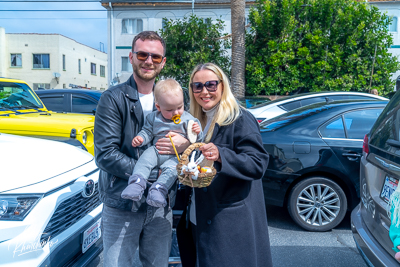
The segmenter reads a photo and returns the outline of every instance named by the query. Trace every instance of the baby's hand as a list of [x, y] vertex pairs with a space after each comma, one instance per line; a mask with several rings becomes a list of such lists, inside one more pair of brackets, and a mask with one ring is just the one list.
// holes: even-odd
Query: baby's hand
[[[395, 259], [398, 261], [400, 261], [400, 252], [397, 252], [395, 255]], [[400, 251], [400, 246], [398, 246], [397, 247]]]
[[142, 144], [144, 140], [143, 139], [141, 136], [137, 136], [133, 138], [132, 142], [132, 146], [135, 147], [136, 147]]
[[199, 134], [201, 131], [199, 124], [196, 122], [194, 122], [192, 127], [192, 131], [193, 131], [197, 134]]

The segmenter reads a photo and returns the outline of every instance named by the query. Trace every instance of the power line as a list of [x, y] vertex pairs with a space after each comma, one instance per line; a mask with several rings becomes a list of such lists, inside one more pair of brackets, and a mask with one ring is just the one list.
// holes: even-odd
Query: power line
[[0, 10], [0, 12], [86, 12], [90, 11], [101, 12], [108, 11], [104, 9], [105, 10]]
[[0, 20], [4, 19], [11, 20], [9, 19], [22, 20], [75, 20], [73, 19], [80, 20], [105, 20], [108, 18], [0, 18]]
[[22, 1], [14, 0], [0, 0], [0, 2], [5, 3], [43, 3], [64, 3], [68, 2], [73, 3], [73, 2], [78, 3], [92, 2], [96, 2], [100, 3], [100, 1], [98, 0], [59, 0], [61, 1], [53, 0], [20, 0]]

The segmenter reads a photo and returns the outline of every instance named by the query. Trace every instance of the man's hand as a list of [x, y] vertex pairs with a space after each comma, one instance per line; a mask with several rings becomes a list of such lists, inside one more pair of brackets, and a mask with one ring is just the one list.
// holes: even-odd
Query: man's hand
[[192, 131], [194, 131], [197, 135], [200, 134], [201, 130], [201, 129], [198, 123], [196, 122], [194, 122], [192, 127]]
[[179, 134], [174, 132], [169, 132], [165, 137], [158, 140], [156, 144], [156, 148], [158, 149], [160, 155], [161, 154], [175, 154], [175, 153], [168, 135], [170, 135], [176, 148], [178, 153], [182, 153], [190, 144], [190, 142], [185, 138]]
[[135, 147], [136, 147], [142, 144], [144, 140], [143, 139], [141, 136], [137, 136], [133, 138], [132, 142], [132, 146]]

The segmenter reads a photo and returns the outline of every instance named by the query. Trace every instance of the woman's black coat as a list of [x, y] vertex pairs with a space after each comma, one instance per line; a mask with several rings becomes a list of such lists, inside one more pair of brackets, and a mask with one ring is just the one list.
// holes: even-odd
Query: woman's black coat
[[[197, 241], [198, 266], [203, 267], [212, 266], [225, 267], [245, 267], [272, 266], [268, 229], [262, 182], [261, 179], [267, 167], [269, 157], [263, 146], [258, 124], [254, 117], [247, 111], [242, 109], [241, 114], [237, 120], [231, 125], [220, 127], [216, 125], [211, 141], [218, 147], [222, 163], [217, 162], [213, 163], [217, 170], [217, 175], [209, 186], [205, 188], [195, 188], [196, 222], [195, 240]], [[196, 258], [196, 252], [186, 210], [182, 216], [177, 228], [178, 243], [183, 266], [195, 266]]]

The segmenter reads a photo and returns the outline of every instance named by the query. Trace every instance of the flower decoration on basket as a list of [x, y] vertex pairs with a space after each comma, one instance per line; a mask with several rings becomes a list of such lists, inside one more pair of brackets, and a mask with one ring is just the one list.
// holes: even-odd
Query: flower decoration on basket
[[[203, 143], [194, 143], [187, 148], [182, 155], [179, 163], [177, 166], [178, 177], [180, 182], [185, 185], [192, 187], [207, 187], [212, 181], [216, 174], [216, 169], [212, 166], [213, 162], [205, 159], [203, 155], [200, 155], [196, 161], [195, 159], [197, 151], [195, 150], [205, 144]], [[188, 160], [190, 156], [190, 161]]]

